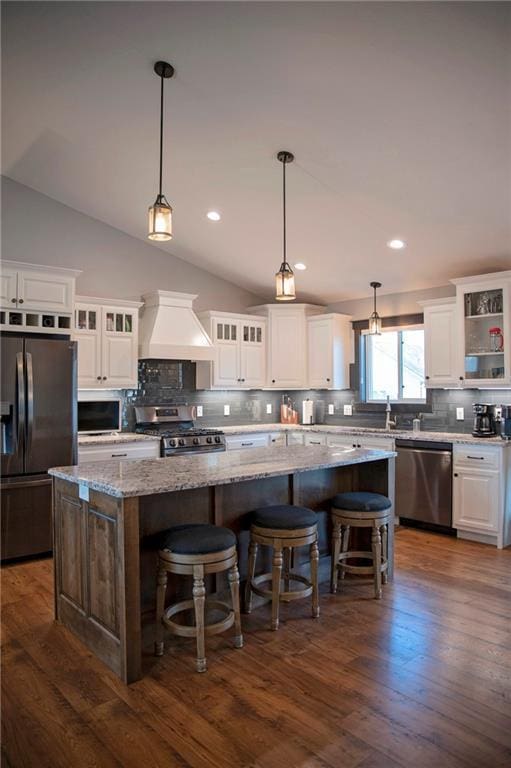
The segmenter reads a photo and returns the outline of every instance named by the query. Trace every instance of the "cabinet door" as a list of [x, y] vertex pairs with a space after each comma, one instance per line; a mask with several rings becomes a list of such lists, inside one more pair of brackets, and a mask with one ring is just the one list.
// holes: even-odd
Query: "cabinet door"
[[137, 387], [137, 345], [138, 341], [137, 334], [137, 312], [126, 308], [102, 307], [102, 352], [101, 356], [102, 362], [102, 385], [107, 388], [128, 388]]
[[302, 312], [286, 308], [286, 311], [276, 311], [271, 314], [270, 327], [269, 386], [273, 388], [301, 388], [306, 387], [306, 363], [307, 355], [305, 325], [306, 321]]
[[73, 336], [78, 345], [78, 388], [96, 388], [102, 386], [101, 359], [101, 308], [97, 306], [90, 306], [78, 304], [75, 309], [74, 329]]
[[453, 492], [453, 527], [463, 530], [475, 531], [483, 533], [494, 532], [498, 531], [498, 517], [500, 500], [499, 485], [499, 472], [475, 470], [462, 470], [454, 473]]
[[304, 444], [309, 446], [316, 445], [320, 445], [322, 446], [327, 444], [327, 437], [325, 434], [309, 433], [305, 433]]
[[466, 385], [487, 388], [507, 386], [511, 382], [510, 349], [511, 314], [509, 303], [509, 282], [501, 283], [496, 282], [475, 283], [462, 289], [458, 296], [460, 312], [462, 317], [461, 334], [461, 351], [463, 362], [463, 371]]
[[213, 385], [216, 387], [231, 388], [240, 388], [241, 386], [239, 333], [240, 329], [239, 322], [223, 318], [223, 319], [214, 320], [215, 360], [213, 364]]
[[323, 320], [315, 320], [308, 320], [308, 385], [312, 388], [331, 388], [333, 384], [333, 331], [331, 319]]
[[18, 276], [18, 301], [27, 310], [32, 309], [44, 311], [71, 313], [73, 306], [74, 290], [73, 292], [74, 279], [69, 277], [56, 275], [51, 273], [32, 271], [19, 271]]
[[456, 303], [426, 307], [424, 313], [425, 351], [425, 371], [426, 387], [444, 387], [448, 385], [458, 384], [460, 375], [457, 364], [458, 356], [456, 340]]
[[17, 271], [9, 268], [2, 267], [2, 270], [0, 276], [0, 288], [1, 292], [0, 296], [1, 306], [6, 308], [17, 306]]
[[265, 324], [260, 322], [250, 322], [242, 321], [240, 324], [240, 367], [241, 383], [243, 387], [250, 388], [262, 388], [265, 384], [265, 361], [266, 357], [265, 338]]

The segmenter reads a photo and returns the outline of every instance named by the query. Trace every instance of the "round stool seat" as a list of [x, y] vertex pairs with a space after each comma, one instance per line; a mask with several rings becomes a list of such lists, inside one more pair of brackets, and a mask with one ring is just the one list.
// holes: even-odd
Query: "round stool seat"
[[160, 549], [171, 553], [187, 555], [193, 555], [208, 554], [225, 550], [236, 545], [236, 536], [231, 530], [210, 524], [186, 524], [171, 528], [164, 532], [161, 538]]
[[273, 529], [290, 530], [304, 528], [312, 526], [317, 523], [317, 516], [312, 510], [294, 505], [274, 505], [254, 510], [252, 514], [251, 522], [256, 526], [263, 528]]
[[391, 508], [391, 502], [386, 496], [376, 493], [360, 491], [354, 492], [347, 492], [336, 494], [331, 501], [334, 508], [351, 511], [364, 512], [383, 511]]

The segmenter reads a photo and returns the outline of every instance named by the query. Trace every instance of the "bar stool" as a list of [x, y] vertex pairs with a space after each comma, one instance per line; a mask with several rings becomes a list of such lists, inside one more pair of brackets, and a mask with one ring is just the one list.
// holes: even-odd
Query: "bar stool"
[[[338, 575], [343, 580], [346, 572], [358, 574], [372, 574], [374, 578], [375, 599], [382, 599], [382, 581], [387, 584], [388, 572], [387, 537], [388, 527], [392, 520], [391, 501], [385, 496], [377, 493], [365, 492], [347, 492], [338, 494], [333, 498], [331, 512], [333, 520], [331, 576], [331, 592], [336, 594], [338, 586]], [[372, 529], [371, 540], [371, 551], [359, 551], [349, 550], [350, 527]], [[346, 561], [353, 558], [368, 559], [372, 561], [370, 566], [348, 564]]]
[[[319, 555], [316, 513], [306, 508], [290, 505], [275, 505], [255, 510], [252, 514], [250, 538], [248, 568], [245, 597], [245, 613], [251, 613], [253, 593], [272, 601], [272, 609], [271, 630], [277, 630], [279, 626], [279, 603], [312, 596], [312, 616], [317, 619], [319, 612], [318, 570]], [[310, 580], [303, 576], [291, 572], [292, 549], [310, 544], [310, 565], [311, 573]], [[259, 544], [273, 548], [272, 572], [255, 576], [256, 561]], [[290, 591], [290, 581], [297, 581], [305, 584], [301, 588]], [[271, 581], [271, 589], [261, 587], [260, 584]], [[285, 591], [281, 591], [281, 581], [283, 577]]]
[[[243, 644], [240, 616], [239, 587], [239, 574], [237, 564], [236, 537], [232, 530], [207, 524], [192, 524], [176, 526], [162, 533], [161, 546], [158, 552], [156, 627], [155, 656], [162, 656], [164, 649], [164, 627], [168, 628], [172, 634], [187, 637], [195, 637], [197, 644], [197, 672], [205, 672], [207, 668], [205, 653], [205, 635], [215, 635], [235, 626], [235, 647], [241, 648]], [[205, 575], [227, 571], [233, 607], [222, 601], [208, 601], [208, 606], [227, 613], [226, 617], [215, 623], [205, 624], [205, 590], [204, 579]], [[165, 608], [165, 599], [168, 574], [193, 575], [193, 599], [182, 601]], [[195, 626], [188, 626], [175, 622], [173, 618], [176, 614], [193, 609], [195, 616]]]

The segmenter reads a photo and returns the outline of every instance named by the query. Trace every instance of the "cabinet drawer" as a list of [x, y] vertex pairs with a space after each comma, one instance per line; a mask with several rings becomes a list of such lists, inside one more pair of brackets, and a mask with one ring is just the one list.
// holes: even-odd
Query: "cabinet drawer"
[[78, 452], [78, 460], [79, 464], [100, 461], [104, 461], [124, 459], [126, 460], [133, 459], [156, 458], [160, 457], [160, 445], [159, 441], [150, 442], [142, 441], [144, 442], [125, 443], [115, 444], [104, 446], [87, 446], [79, 447]]
[[252, 434], [232, 436], [226, 436], [226, 450], [236, 450], [265, 447], [268, 447], [269, 443], [269, 436], [267, 432], [262, 434]]
[[326, 435], [322, 434], [305, 434], [305, 445], [326, 445]]
[[502, 448], [498, 447], [473, 445], [453, 445], [453, 462], [454, 468], [466, 467], [473, 470], [477, 468], [483, 470], [494, 469], [498, 470], [500, 466], [500, 460]]
[[286, 433], [284, 432], [277, 432], [269, 434], [269, 439], [270, 445], [277, 446], [287, 446]]
[[287, 446], [296, 445], [304, 445], [304, 439], [305, 435], [301, 432], [287, 432]]
[[331, 447], [339, 447], [356, 448], [358, 444], [358, 438], [355, 436], [345, 436], [334, 434], [329, 434], [327, 437], [327, 445]]

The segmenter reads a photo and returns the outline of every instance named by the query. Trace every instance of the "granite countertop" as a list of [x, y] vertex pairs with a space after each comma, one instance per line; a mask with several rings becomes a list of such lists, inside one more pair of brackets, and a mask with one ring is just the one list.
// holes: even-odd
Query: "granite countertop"
[[161, 438], [153, 436], [136, 433], [126, 432], [117, 432], [117, 433], [85, 435], [78, 435], [78, 446], [91, 446], [112, 445], [131, 442], [155, 441], [159, 442]]
[[236, 426], [221, 426], [222, 431], [228, 436], [233, 435], [274, 432], [283, 431], [297, 431], [336, 434], [349, 436], [353, 435], [395, 438], [411, 440], [415, 439], [438, 442], [446, 442], [458, 444], [471, 444], [505, 446], [510, 445], [511, 441], [504, 441], [498, 436], [490, 438], [477, 438], [468, 433], [439, 432], [435, 431], [421, 431], [417, 433], [407, 430], [359, 427], [348, 427], [322, 424], [314, 425], [303, 425], [275, 423], [271, 424], [240, 425]]
[[120, 461], [94, 462], [78, 466], [53, 468], [49, 470], [49, 474], [61, 479], [80, 484], [115, 497], [125, 498], [218, 485], [326, 468], [376, 461], [396, 457], [395, 453], [390, 451], [343, 448], [331, 448], [324, 446], [265, 447], [248, 451], [231, 451], [198, 455], [174, 456], [166, 458]]

